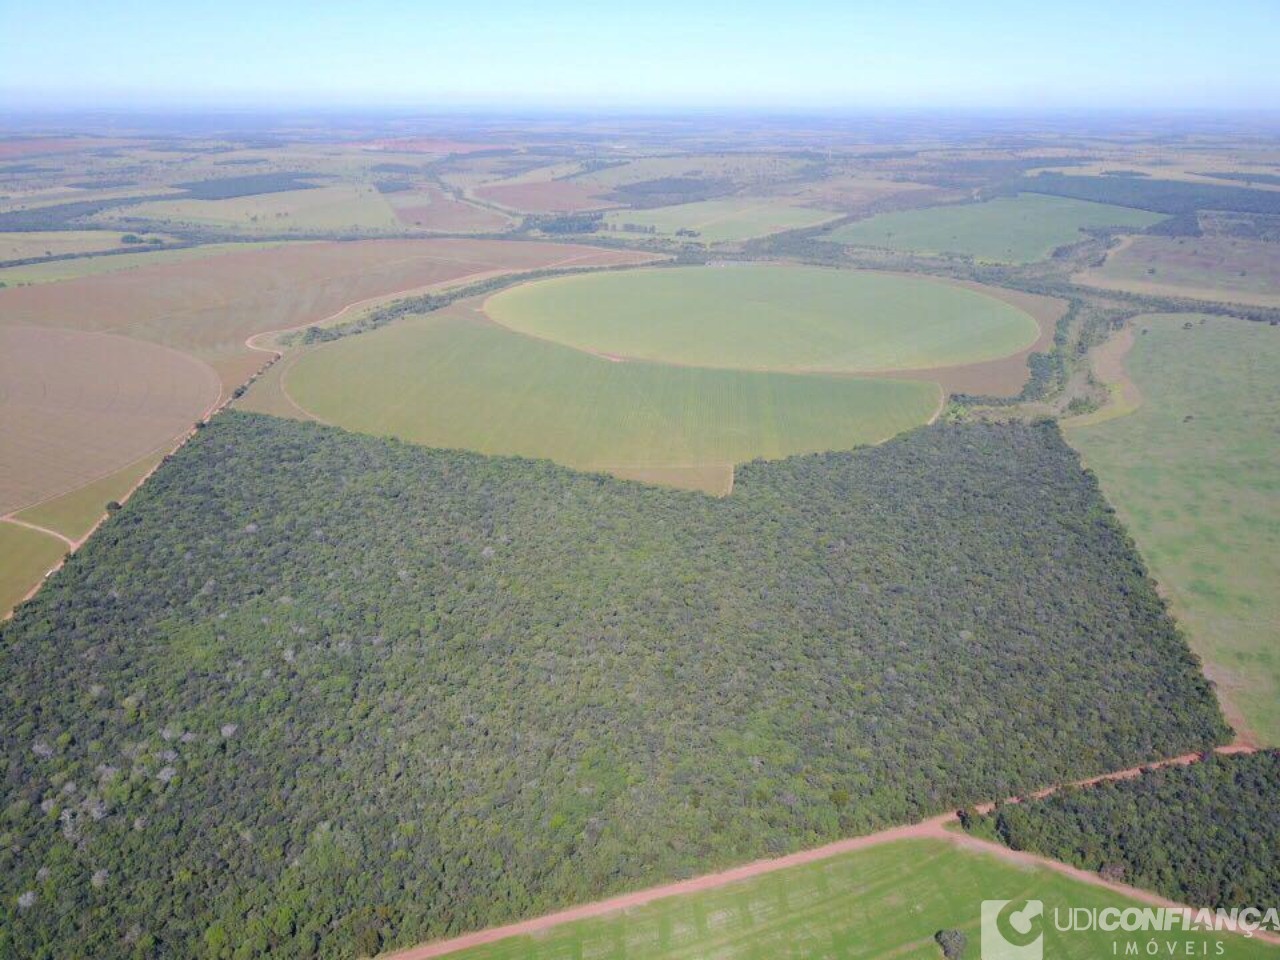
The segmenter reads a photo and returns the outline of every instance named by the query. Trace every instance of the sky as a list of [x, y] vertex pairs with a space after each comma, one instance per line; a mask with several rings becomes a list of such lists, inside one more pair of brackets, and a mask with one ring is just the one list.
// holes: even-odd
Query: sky
[[1280, 0], [1049, 0], [843, 0], [773, 0], [616, 0], [612, 2], [436, 0], [0, 0], [0, 103], [8, 109], [227, 107], [546, 108], [837, 110], [961, 108], [1022, 111], [1087, 109], [1280, 110]]

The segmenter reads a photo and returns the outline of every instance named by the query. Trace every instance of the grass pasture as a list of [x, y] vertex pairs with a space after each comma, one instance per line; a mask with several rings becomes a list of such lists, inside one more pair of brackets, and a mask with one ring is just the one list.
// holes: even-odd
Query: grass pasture
[[651, 363], [620, 363], [555, 344], [524, 337], [465, 315], [461, 303], [447, 312], [398, 322], [374, 333], [340, 340], [298, 357], [283, 378], [288, 397], [320, 420], [367, 433], [389, 435], [424, 445], [547, 458], [569, 465], [724, 493], [735, 462], [873, 443], [929, 420], [940, 404], [940, 388], [930, 383], [707, 369]]
[[[1042, 868], [1028, 869], [984, 852], [966, 851], [944, 840], [910, 838], [709, 890], [657, 901], [616, 914], [568, 923], [535, 936], [519, 936], [449, 955], [459, 960], [682, 960], [713, 957], [721, 960], [799, 960], [803, 958], [901, 958], [905, 960], [936, 960], [942, 955], [933, 936], [940, 929], [960, 929], [968, 938], [967, 958], [979, 956], [981, 899], [1039, 899], [1045, 902], [1045, 956], [1058, 960], [1085, 960], [1124, 955], [1126, 941], [1143, 944], [1154, 938], [1159, 955], [1168, 956], [1165, 945], [1195, 951], [1178, 956], [1273, 957], [1276, 949], [1238, 936], [1058, 932], [1051, 920], [1054, 909], [1135, 906], [1134, 901]], [[1215, 953], [1220, 939], [1224, 952]]]
[[109, 223], [138, 219], [154, 224], [205, 227], [249, 235], [300, 234], [340, 231], [389, 232], [402, 229], [402, 225], [383, 195], [369, 184], [334, 184], [314, 188], [210, 200], [190, 199], [159, 200], [113, 209], [97, 216], [97, 221]]
[[645, 270], [537, 281], [502, 291], [489, 298], [484, 308], [494, 320], [513, 330], [597, 354], [706, 367], [759, 370], [869, 372], [937, 368], [990, 360], [1015, 353], [1035, 341], [1041, 332], [1034, 318], [1008, 303], [957, 285], [900, 275], [791, 266], [738, 266]]
[[1126, 369], [1141, 396], [1140, 406], [1129, 415], [1070, 430], [1068, 435], [1100, 477], [1104, 491], [1118, 509], [1163, 588], [1230, 709], [1265, 744], [1280, 744], [1280, 558], [1280, 457], [1275, 440], [1280, 429], [1280, 330], [1264, 324], [1222, 318], [1167, 315], [1140, 317]]
[[1184, 237], [1136, 236], [1127, 239], [1109, 253], [1104, 264], [1076, 276], [1076, 281], [1090, 286], [1161, 296], [1171, 296], [1272, 307], [1280, 306], [1280, 244], [1227, 237]]
[[123, 232], [105, 230], [63, 231], [10, 232], [0, 234], [0, 262], [22, 260], [54, 256], [86, 254], [116, 249], [126, 246], [122, 241]]
[[1082, 239], [1082, 227], [1119, 227], [1142, 229], [1163, 219], [1162, 215], [1116, 206], [1058, 197], [1022, 194], [1016, 197], [887, 213], [842, 226], [823, 237], [830, 242], [932, 255], [957, 254], [986, 262], [1028, 263], [1047, 258], [1056, 248]]
[[4, 618], [21, 599], [31, 590], [66, 551], [66, 544], [54, 537], [8, 521], [0, 521], [0, 619]]
[[[697, 235], [686, 239], [705, 244], [740, 241], [788, 230], [815, 226], [840, 217], [838, 213], [789, 204], [779, 199], [738, 197], [730, 199], [703, 201], [642, 210], [620, 210], [606, 214], [605, 223], [611, 229], [627, 234], [626, 225], [653, 228], [658, 236], [671, 239], [681, 230], [692, 231]], [[641, 238], [647, 234], [637, 231], [632, 232]]]

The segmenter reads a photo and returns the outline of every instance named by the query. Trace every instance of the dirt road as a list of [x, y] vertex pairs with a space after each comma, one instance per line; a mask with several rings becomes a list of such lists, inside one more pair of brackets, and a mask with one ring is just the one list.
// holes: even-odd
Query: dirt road
[[[714, 889], [762, 875], [901, 840], [918, 839], [942, 840], [968, 849], [994, 855], [1013, 862], [1048, 868], [1090, 885], [1102, 887], [1148, 905], [1175, 907], [1183, 906], [1151, 892], [1106, 880], [1097, 874], [1033, 854], [1010, 850], [1002, 845], [973, 837], [948, 827], [958, 823], [955, 813], [947, 813], [916, 823], [840, 841], [777, 858], [760, 860], [730, 869], [585, 904], [516, 923], [478, 931], [445, 940], [434, 941], [382, 956], [384, 960], [427, 960], [515, 936], [536, 934], [566, 923], [598, 917], [640, 906], [662, 899]], [[1145, 770], [1195, 763], [1202, 759], [1201, 753], [1183, 755], [1037, 791], [1033, 796], [1043, 798], [1067, 786], [1086, 786], [1106, 781], [1135, 778]], [[1222, 754], [1255, 752], [1252, 745], [1234, 744], [1217, 749]], [[1280, 936], [1258, 933], [1254, 935], [1268, 942], [1280, 944]], [[993, 803], [976, 808], [985, 812], [994, 807]]]

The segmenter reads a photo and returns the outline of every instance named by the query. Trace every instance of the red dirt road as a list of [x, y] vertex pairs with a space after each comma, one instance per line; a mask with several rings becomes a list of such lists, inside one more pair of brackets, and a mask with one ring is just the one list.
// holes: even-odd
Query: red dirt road
[[385, 956], [385, 960], [425, 960], [514, 936], [533, 934], [565, 923], [596, 917], [639, 906], [658, 900], [716, 888], [779, 870], [790, 868], [894, 841], [925, 837], [946, 838], [950, 836], [944, 829], [946, 824], [955, 820], [954, 814], [945, 814], [920, 823], [894, 828], [874, 834], [839, 841], [820, 847], [773, 859], [761, 860], [723, 871], [619, 896], [508, 925], [475, 932], [447, 940], [428, 943]]
[[[760, 860], [730, 869], [585, 904], [535, 918], [423, 944], [383, 956], [383, 960], [428, 960], [515, 936], [533, 935], [560, 925], [638, 907], [662, 899], [714, 889], [762, 875], [901, 840], [918, 839], [941, 840], [1021, 864], [1052, 869], [1073, 879], [1110, 890], [1148, 905], [1174, 907], [1185, 906], [1148, 891], [1103, 879], [1097, 874], [1033, 854], [1008, 849], [1002, 845], [946, 829], [957, 822], [955, 813], [947, 813], [916, 823], [840, 841], [777, 858]], [[1148, 770], [1197, 762], [1203, 757], [1198, 752], [1138, 766], [1039, 791], [1034, 796], [1043, 798], [1066, 786], [1085, 786], [1107, 781], [1133, 778]], [[1235, 744], [1217, 749], [1222, 754], [1255, 752], [1252, 746]], [[1254, 936], [1270, 943], [1280, 944], [1280, 936], [1258, 932]], [[976, 809], [989, 811], [995, 804], [985, 804]]]

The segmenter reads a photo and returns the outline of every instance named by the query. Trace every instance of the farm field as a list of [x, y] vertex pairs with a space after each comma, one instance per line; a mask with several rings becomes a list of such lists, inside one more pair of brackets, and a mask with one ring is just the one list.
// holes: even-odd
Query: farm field
[[1041, 329], [1030, 315], [1006, 302], [955, 284], [903, 275], [811, 267], [754, 265], [629, 271], [607, 275], [557, 278], [525, 284], [494, 294], [484, 305], [489, 316], [507, 328], [597, 354], [718, 368], [801, 371], [875, 372], [946, 367], [995, 359], [1018, 352], [1038, 339]]
[[164, 225], [169, 223], [211, 228], [249, 235], [326, 233], [335, 231], [372, 232], [392, 232], [404, 228], [382, 194], [369, 184], [334, 184], [305, 189], [221, 199], [188, 199], [160, 200], [111, 209], [94, 218], [97, 222], [127, 225], [138, 219], [150, 224]]
[[1089, 286], [1161, 296], [1171, 296], [1272, 307], [1280, 306], [1280, 244], [1224, 237], [1182, 237], [1136, 236], [1126, 239], [1108, 254], [1104, 265], [1076, 275], [1074, 280]]
[[649, 260], [648, 255], [569, 245], [451, 240], [225, 246], [73, 260], [27, 268], [84, 266], [138, 258], [134, 267], [0, 290], [0, 515], [23, 510], [22, 518], [78, 539], [99, 519], [107, 502], [123, 496], [146, 470], [146, 458], [164, 449], [261, 366], [269, 354], [246, 346], [246, 338], [264, 331], [323, 321], [350, 308], [451, 282], [566, 263], [585, 265]]
[[1070, 430], [1067, 436], [1082, 452], [1134, 536], [1229, 709], [1229, 718], [1267, 745], [1280, 742], [1280, 562], [1280, 458], [1275, 438], [1280, 427], [1280, 330], [1264, 324], [1218, 317], [1163, 315], [1132, 320], [1136, 336], [1125, 366], [1142, 400], [1130, 415]]
[[[115, 332], [185, 350], [215, 366], [229, 393], [263, 362], [265, 355], [244, 345], [252, 334], [320, 322], [350, 306], [450, 283], [509, 272], [563, 265], [584, 266], [644, 262], [650, 255], [573, 245], [503, 241], [425, 239], [352, 242], [322, 242], [225, 253], [197, 262], [167, 262], [68, 281], [0, 290], [0, 322]], [[85, 303], [94, 303], [94, 311], [84, 311]]]
[[16, 603], [24, 597], [67, 550], [67, 545], [55, 537], [6, 521], [0, 521], [0, 622], [6, 617]]
[[985, 262], [1029, 263], [1047, 258], [1056, 248], [1082, 239], [1081, 228], [1110, 226], [1142, 229], [1164, 219], [1159, 214], [1085, 201], [1024, 193], [1012, 198], [999, 198], [981, 203], [968, 203], [886, 213], [839, 227], [822, 238], [834, 243], [878, 247], [932, 255], [957, 254]]
[[703, 201], [651, 209], [613, 211], [607, 214], [604, 221], [608, 228], [626, 234], [633, 233], [641, 239], [646, 234], [641, 231], [627, 231], [627, 225], [653, 229], [657, 235], [669, 238], [676, 236], [679, 231], [692, 231], [697, 235], [679, 238], [706, 244], [745, 240], [781, 231], [814, 226], [838, 218], [840, 214], [808, 207], [795, 206], [776, 199], [756, 197]]
[[[147, 250], [136, 253], [115, 254], [108, 256], [93, 256], [0, 268], [0, 283], [10, 286], [55, 282], [91, 276], [97, 276], [145, 266], [180, 263], [228, 253], [239, 253], [282, 246], [285, 242], [275, 241], [208, 244], [172, 249]], [[299, 244], [313, 241], [289, 241]]]
[[650, 363], [619, 363], [553, 343], [530, 339], [476, 320], [461, 303], [447, 312], [401, 321], [373, 333], [343, 339], [303, 354], [282, 375], [287, 396], [320, 420], [353, 429], [429, 445], [554, 459], [562, 464], [727, 492], [734, 463], [876, 442], [929, 420], [941, 403], [940, 388], [931, 383], [709, 369]]
[[[73, 254], [83, 254], [115, 249], [126, 246], [122, 241], [123, 232], [102, 230], [88, 231], [72, 231], [19, 232], [0, 233], [0, 262]], [[3, 271], [0, 271], [0, 282], [3, 282]], [[145, 234], [148, 239], [157, 235]]]
[[443, 232], [493, 232], [506, 230], [515, 225], [515, 221], [499, 212], [455, 199], [436, 186], [423, 186], [411, 190], [391, 193], [384, 195], [401, 223], [407, 226]]
[[533, 213], [567, 213], [604, 208], [612, 205], [609, 201], [601, 198], [591, 186], [571, 181], [546, 181], [533, 181], [503, 182], [478, 186], [473, 189], [474, 196], [514, 211]]
[[53, 530], [73, 540], [78, 540], [85, 536], [106, 511], [106, 504], [112, 501], [121, 501], [148, 472], [155, 467], [163, 455], [155, 454], [144, 456], [116, 472], [64, 494], [22, 510], [14, 515], [18, 519]]
[[119, 470], [170, 441], [198, 420], [219, 396], [219, 384], [211, 368], [198, 360], [173, 350], [124, 337], [78, 331], [7, 325], [0, 326], [0, 515], [70, 491]]
[[892, 197], [911, 198], [902, 202], [913, 202], [918, 198], [935, 198], [946, 195], [944, 191], [919, 183], [886, 179], [863, 175], [839, 175], [784, 188], [784, 194], [787, 199], [847, 213], [864, 211], [873, 203], [885, 201]]
[[734, 153], [693, 154], [641, 157], [574, 176], [566, 182], [588, 185], [603, 194], [635, 184], [674, 179], [731, 182], [743, 186], [760, 183], [776, 183], [799, 171], [805, 165], [797, 159], [767, 154]]
[[[1054, 909], [1124, 907], [1142, 904], [1041, 867], [1030, 868], [1006, 862], [993, 853], [968, 851], [944, 840], [915, 839], [898, 841], [808, 865], [788, 869], [721, 888], [657, 901], [617, 914], [566, 924], [534, 936], [521, 936], [449, 954], [455, 960], [666, 960], [713, 957], [723, 960], [797, 960], [818, 957], [936, 960], [942, 955], [933, 936], [941, 929], [962, 930], [968, 941], [967, 958], [979, 956], [981, 899], [1039, 899], [1045, 903], [1044, 955], [1055, 960], [1089, 960], [1123, 954], [1126, 942], [1156, 941], [1164, 951], [1170, 946], [1228, 958], [1275, 957], [1276, 948], [1238, 936], [1059, 932], [1051, 921]], [[1224, 953], [1215, 954], [1218, 939], [1224, 943]]]

